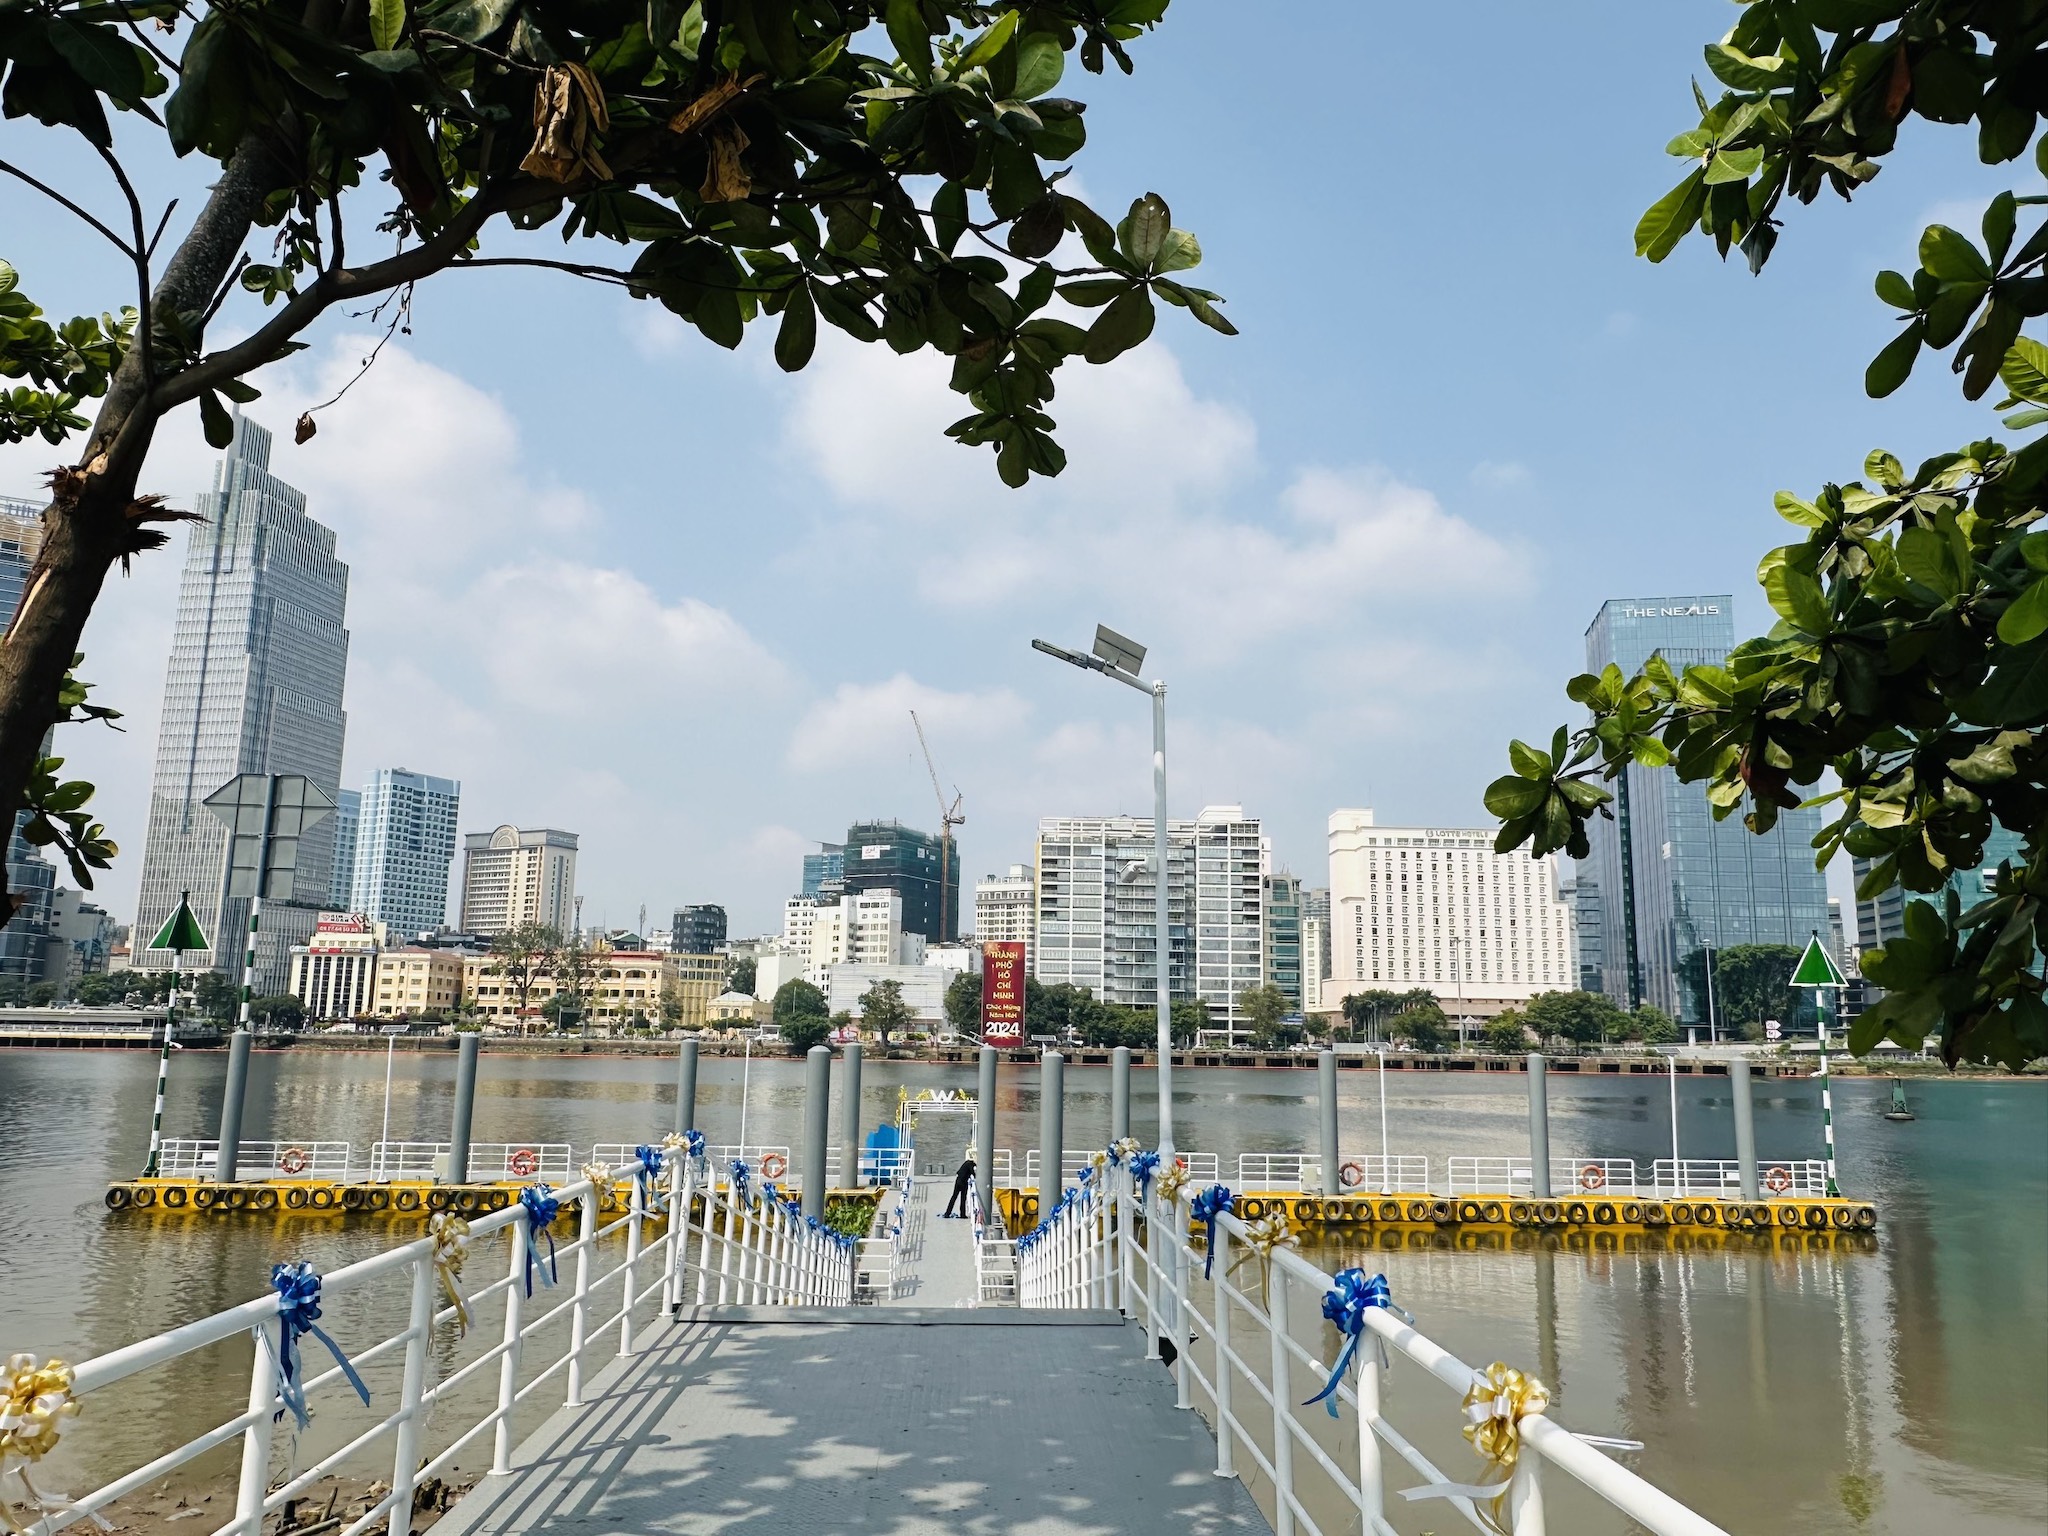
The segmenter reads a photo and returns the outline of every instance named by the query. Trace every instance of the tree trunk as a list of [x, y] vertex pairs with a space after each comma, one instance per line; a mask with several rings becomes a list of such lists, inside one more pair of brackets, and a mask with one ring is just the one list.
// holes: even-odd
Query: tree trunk
[[[43, 542], [12, 623], [0, 643], [0, 829], [10, 841], [45, 734], [60, 718], [60, 690], [111, 564], [137, 552], [136, 484], [162, 412], [154, 403], [149, 337], [139, 333], [111, 381], [80, 463], [52, 472], [52, 500], [42, 516]], [[186, 315], [195, 327], [230, 270], [277, 172], [270, 150], [251, 136], [229, 163], [151, 295], [152, 313]], [[11, 920], [19, 903], [11, 893], [5, 899], [5, 920]]]

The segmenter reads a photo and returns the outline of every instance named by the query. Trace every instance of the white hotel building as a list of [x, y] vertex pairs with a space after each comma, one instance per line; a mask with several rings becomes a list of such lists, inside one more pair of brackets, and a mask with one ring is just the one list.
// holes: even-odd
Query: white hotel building
[[1493, 852], [1491, 830], [1376, 826], [1370, 809], [1344, 809], [1329, 819], [1331, 977], [1322, 986], [1323, 1007], [1333, 1010], [1347, 994], [1366, 990], [1428, 988], [1452, 1018], [1491, 1016], [1546, 991], [1570, 990], [1579, 986], [1570, 904], [1559, 895], [1557, 860]]

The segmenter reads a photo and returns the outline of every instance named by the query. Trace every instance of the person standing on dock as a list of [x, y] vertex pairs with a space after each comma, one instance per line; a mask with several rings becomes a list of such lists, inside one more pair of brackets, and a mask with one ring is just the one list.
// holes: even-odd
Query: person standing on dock
[[976, 1173], [976, 1165], [971, 1153], [956, 1171], [952, 1196], [941, 1216], [948, 1218], [956, 1216], [963, 1218], [968, 1216], [968, 1191]]

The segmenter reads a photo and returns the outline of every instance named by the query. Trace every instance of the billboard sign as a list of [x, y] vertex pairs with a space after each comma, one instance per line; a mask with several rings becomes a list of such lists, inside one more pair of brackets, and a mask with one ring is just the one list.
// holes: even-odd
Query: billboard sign
[[1024, 1042], [1026, 985], [1025, 944], [1012, 941], [995, 941], [982, 945], [982, 1030], [985, 1043], [1001, 1047], [1022, 1046]]

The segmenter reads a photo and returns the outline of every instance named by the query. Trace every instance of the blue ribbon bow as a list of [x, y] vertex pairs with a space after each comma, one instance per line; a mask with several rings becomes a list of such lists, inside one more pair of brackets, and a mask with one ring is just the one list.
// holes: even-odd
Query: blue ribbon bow
[[747, 1191], [751, 1176], [748, 1164], [744, 1159], [735, 1158], [730, 1165], [730, 1176], [732, 1185], [744, 1197]]
[[1142, 1151], [1132, 1156], [1131, 1169], [1137, 1183], [1138, 1192], [1142, 1200], [1149, 1192], [1149, 1185], [1159, 1166], [1160, 1157], [1157, 1151]]
[[686, 1155], [691, 1161], [702, 1160], [706, 1155], [706, 1140], [703, 1133], [696, 1129], [685, 1130]]
[[310, 1415], [306, 1401], [304, 1371], [298, 1345], [299, 1338], [308, 1331], [329, 1349], [345, 1376], [366, 1406], [371, 1397], [358, 1372], [333, 1339], [319, 1326], [321, 1278], [308, 1262], [274, 1264], [271, 1281], [279, 1296], [279, 1333], [276, 1354], [279, 1396], [283, 1405], [274, 1417], [280, 1419], [288, 1408], [301, 1431], [309, 1425]]
[[1105, 1150], [1109, 1166], [1121, 1166], [1122, 1157], [1115, 1143], [1111, 1143]]
[[1204, 1279], [1210, 1279], [1215, 1247], [1216, 1223], [1219, 1216], [1232, 1209], [1233, 1195], [1227, 1187], [1217, 1183], [1197, 1194], [1191, 1203], [1191, 1214], [1205, 1225], [1207, 1249], [1204, 1266]]
[[1384, 1274], [1367, 1277], [1361, 1269], [1349, 1268], [1333, 1276], [1334, 1286], [1325, 1294], [1321, 1312], [1346, 1338], [1323, 1390], [1303, 1405], [1324, 1402], [1329, 1417], [1338, 1418], [1338, 1386], [1353, 1363], [1356, 1351], [1365, 1330], [1365, 1314], [1368, 1307], [1383, 1307], [1412, 1325], [1413, 1316], [1392, 1302], [1390, 1288]]
[[640, 1166], [635, 1175], [641, 1189], [643, 1211], [657, 1211], [663, 1207], [658, 1181], [664, 1162], [662, 1154], [658, 1148], [647, 1144], [642, 1144], [635, 1147], [635, 1154]]
[[546, 1236], [549, 1251], [546, 1265], [539, 1270], [543, 1286], [552, 1288], [558, 1280], [555, 1246], [550, 1227], [559, 1210], [559, 1201], [553, 1197], [549, 1186], [543, 1183], [526, 1187], [521, 1193], [520, 1202], [529, 1226], [525, 1257], [525, 1293], [530, 1298], [533, 1293], [536, 1239]]

